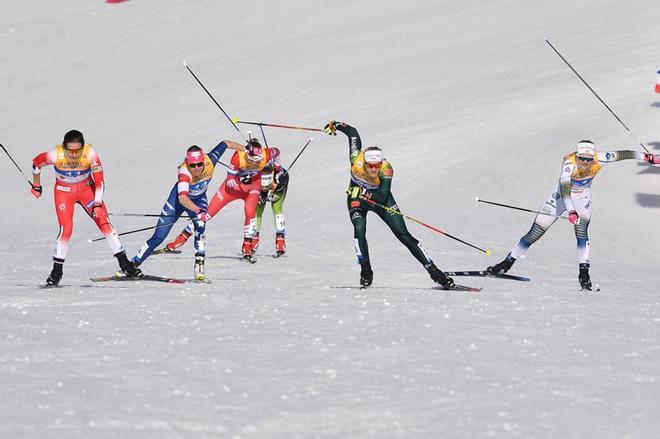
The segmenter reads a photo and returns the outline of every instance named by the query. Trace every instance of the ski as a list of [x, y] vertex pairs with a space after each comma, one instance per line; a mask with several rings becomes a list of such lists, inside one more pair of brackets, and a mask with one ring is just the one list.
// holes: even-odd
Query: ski
[[431, 287], [402, 287], [370, 286], [330, 286], [326, 287], [332, 289], [359, 290], [364, 291], [372, 289], [388, 289], [423, 290], [450, 291], [455, 291], [478, 292], [482, 291], [482, 287], [473, 287], [457, 284], [453, 287], [455, 288], [447, 289], [439, 285]]
[[448, 276], [465, 276], [484, 277], [488, 277], [519, 281], [528, 282], [532, 279], [526, 277], [508, 274], [496, 274], [494, 275], [486, 271], [447, 271], [443, 272]]
[[473, 287], [457, 284], [455, 284], [454, 287], [450, 288], [446, 288], [442, 286], [439, 285], [432, 288], [432, 289], [436, 290], [451, 291], [461, 291], [474, 292], [478, 292], [482, 291], [482, 287]]
[[170, 283], [174, 283], [179, 284], [186, 283], [186, 280], [174, 278], [151, 275], [144, 274], [138, 277], [118, 276], [116, 275], [103, 277], [93, 278], [89, 278], [93, 282], [120, 281], [152, 281]]
[[164, 254], [180, 254], [183, 252], [179, 250], [171, 250], [166, 247], [162, 247], [164, 248], [154, 250], [152, 253], [152, 255]]
[[278, 252], [274, 254], [271, 256], [274, 258], [279, 258], [285, 255], [285, 252]]

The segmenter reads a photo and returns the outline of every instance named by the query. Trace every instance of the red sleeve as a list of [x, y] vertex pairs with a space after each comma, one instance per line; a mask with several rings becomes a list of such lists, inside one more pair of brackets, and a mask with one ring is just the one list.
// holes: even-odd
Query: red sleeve
[[178, 196], [185, 195], [189, 194], [189, 185], [191, 181], [190, 176], [187, 171], [182, 168], [180, 168], [177, 178], [178, 182], [177, 183], [177, 190]]
[[54, 151], [48, 151], [41, 153], [34, 158], [32, 164], [33, 169], [33, 173], [38, 174], [43, 166], [50, 165], [54, 163], [53, 159]]
[[240, 162], [238, 152], [234, 152], [230, 161], [230, 166], [227, 173], [228, 177], [232, 177], [237, 178]]
[[272, 161], [274, 170], [275, 172], [279, 172], [281, 170], [281, 166], [280, 151], [278, 148], [268, 148], [268, 150], [267, 150], [271, 157], [267, 157], [268, 161]]
[[104, 177], [103, 170], [100, 159], [95, 150], [91, 150], [89, 156], [90, 165], [91, 171], [91, 175], [94, 182], [97, 187], [104, 183]]

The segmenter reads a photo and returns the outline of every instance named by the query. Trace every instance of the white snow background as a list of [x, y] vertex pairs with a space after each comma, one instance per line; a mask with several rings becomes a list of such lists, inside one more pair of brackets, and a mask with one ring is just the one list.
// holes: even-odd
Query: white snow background
[[[117, 267], [105, 242], [87, 243], [101, 234], [79, 210], [60, 289], [38, 289], [48, 275], [57, 226], [52, 199], [53, 168], [44, 170], [44, 197], [34, 200], [24, 180], [5, 156], [0, 161], [3, 188], [0, 247], [0, 438], [645, 438], [660, 437], [660, 304], [657, 284], [660, 207], [660, 171], [643, 163], [623, 162], [606, 167], [595, 181], [592, 226], [592, 278], [602, 292], [578, 292], [575, 239], [570, 226], [559, 221], [511, 271], [532, 277], [532, 283], [457, 277], [459, 283], [485, 287], [480, 294], [433, 290], [429, 276], [375, 215], [370, 213], [368, 231], [376, 288], [365, 291], [337, 287], [356, 286], [359, 278], [344, 194], [349, 175], [346, 137], [313, 133], [316, 139], [293, 167], [286, 204], [288, 254], [275, 260], [272, 214], [266, 211], [257, 265], [238, 261], [242, 231], [242, 203], [229, 204], [208, 226], [207, 274], [214, 284], [90, 283], [89, 277], [113, 274]], [[240, 119], [320, 127], [333, 118], [357, 126], [365, 145], [380, 145], [395, 168], [393, 191], [402, 211], [493, 252], [489, 257], [411, 222], [407, 225], [443, 270], [481, 269], [501, 259], [529, 227], [534, 215], [476, 203], [475, 196], [537, 209], [557, 181], [562, 157], [582, 138], [592, 138], [601, 149], [640, 149], [635, 136], [627, 133], [542, 40], [547, 36], [650, 149], [660, 148], [659, 97], [653, 91], [658, 63], [660, 3], [652, 0], [504, 1], [287, 1], [135, 0], [113, 6], [90, 0], [29, 1], [0, 0], [0, 139], [27, 174], [33, 156], [56, 145], [68, 129], [80, 129], [101, 155], [107, 184], [106, 201], [111, 212], [158, 213], [176, 178], [176, 167], [191, 143], [210, 148], [222, 139], [242, 139], [181, 64], [185, 60], [229, 113]], [[181, 255], [154, 256], [142, 266], [147, 273], [192, 278], [193, 258], [190, 244]], [[281, 148], [285, 165], [291, 162], [309, 136], [309, 132], [268, 129], [268, 143]], [[153, 218], [113, 217], [119, 232], [155, 224]], [[149, 232], [125, 236], [123, 241], [131, 257]], [[219, 166], [210, 190], [217, 188], [226, 173]]]

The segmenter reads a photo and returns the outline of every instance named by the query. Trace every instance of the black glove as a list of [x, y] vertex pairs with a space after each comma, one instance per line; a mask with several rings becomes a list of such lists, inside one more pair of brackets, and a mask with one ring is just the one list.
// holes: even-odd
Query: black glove
[[288, 185], [289, 179], [289, 174], [286, 170], [282, 169], [275, 177], [276, 186], [275, 190], [277, 191], [280, 190]]
[[246, 184], [250, 184], [251, 182], [252, 176], [248, 174], [246, 174], [240, 177], [240, 179], [241, 183]]

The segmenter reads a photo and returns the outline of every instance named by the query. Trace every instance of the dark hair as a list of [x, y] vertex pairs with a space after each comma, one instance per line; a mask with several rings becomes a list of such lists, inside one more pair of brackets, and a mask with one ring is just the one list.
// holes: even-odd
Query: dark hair
[[199, 146], [195, 145], [191, 145], [187, 150], [187, 152], [198, 151], [202, 151], [202, 150]]
[[85, 143], [83, 134], [80, 131], [76, 130], [70, 130], [65, 134], [62, 145], [66, 148], [67, 144], [70, 143], [81, 143], [83, 146]]

